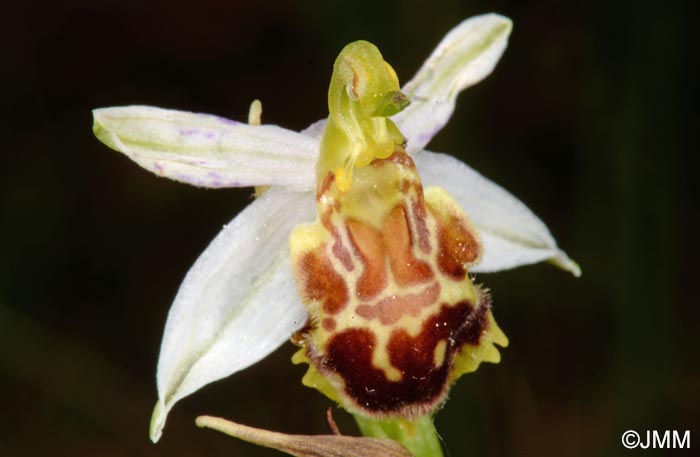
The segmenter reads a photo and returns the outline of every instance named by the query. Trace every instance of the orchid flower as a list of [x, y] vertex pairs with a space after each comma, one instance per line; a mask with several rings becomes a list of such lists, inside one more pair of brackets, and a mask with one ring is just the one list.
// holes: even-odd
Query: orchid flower
[[[257, 125], [255, 113], [249, 125], [215, 116], [143, 106], [94, 109], [94, 133], [102, 142], [157, 175], [205, 188], [265, 186], [265, 190], [221, 231], [192, 266], [179, 288], [166, 322], [157, 371], [158, 398], [151, 421], [150, 436], [155, 443], [160, 437], [169, 411], [177, 401], [208, 384], [240, 371], [266, 357], [307, 324], [308, 313], [294, 279], [289, 239], [295, 227], [316, 221], [317, 186], [316, 171], [325, 119], [298, 133], [273, 125]], [[405, 151], [411, 158], [424, 186], [440, 186], [467, 213], [483, 247], [480, 264], [470, 267], [470, 272], [495, 272], [545, 260], [579, 276], [581, 270], [558, 246], [545, 225], [520, 200], [452, 156], [423, 150], [451, 117], [458, 93], [489, 75], [505, 49], [512, 26], [509, 19], [492, 13], [467, 19], [447, 34], [410, 82], [401, 89], [411, 104], [382, 114], [405, 136]], [[342, 195], [352, 184], [352, 166], [333, 169], [336, 183]]]

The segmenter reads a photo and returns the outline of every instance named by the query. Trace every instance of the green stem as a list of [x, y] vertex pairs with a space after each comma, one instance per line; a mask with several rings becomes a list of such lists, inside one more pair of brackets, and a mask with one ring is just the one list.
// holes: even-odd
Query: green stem
[[404, 446], [416, 457], [442, 457], [443, 453], [438, 435], [433, 423], [432, 417], [428, 416], [422, 416], [412, 421], [400, 418], [394, 419], [373, 419], [354, 415], [354, 419], [358, 425], [361, 432], [364, 436], [378, 438], [386, 438], [394, 440], [400, 443]]

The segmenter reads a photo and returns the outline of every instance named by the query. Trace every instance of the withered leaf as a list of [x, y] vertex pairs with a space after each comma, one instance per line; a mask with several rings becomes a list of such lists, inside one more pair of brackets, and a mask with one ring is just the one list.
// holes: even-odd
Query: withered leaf
[[275, 432], [243, 425], [220, 418], [208, 416], [201, 416], [196, 419], [197, 426], [209, 428], [219, 431], [233, 437], [258, 445], [279, 450], [293, 456], [300, 457], [412, 457], [411, 453], [398, 442], [388, 439], [334, 435], [293, 435]]

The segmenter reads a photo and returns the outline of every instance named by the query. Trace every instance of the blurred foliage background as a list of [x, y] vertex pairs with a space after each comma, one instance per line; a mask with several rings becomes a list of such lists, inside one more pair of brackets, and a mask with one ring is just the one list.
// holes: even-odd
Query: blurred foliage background
[[[291, 433], [328, 433], [324, 418], [328, 400], [299, 384], [304, 369], [288, 362], [294, 348], [288, 344], [262, 363], [187, 398], [174, 409], [159, 445], [150, 444], [146, 433], [155, 398], [155, 371], [162, 329], [169, 305], [186, 270], [220, 228], [250, 201], [251, 189], [203, 190], [157, 178], [99, 143], [91, 133], [91, 108], [139, 103], [211, 113], [243, 121], [254, 97], [263, 100], [263, 121], [298, 130], [326, 115], [325, 96], [333, 59], [345, 43], [362, 37], [375, 43], [406, 82], [449, 28], [471, 15], [493, 11], [512, 17], [515, 27], [507, 52], [492, 77], [461, 95], [453, 121], [431, 142], [430, 149], [453, 153], [518, 196], [547, 223], [562, 247], [583, 266], [583, 277], [577, 280], [547, 264], [477, 278], [493, 290], [496, 318], [511, 340], [500, 365], [487, 365], [460, 380], [436, 421], [451, 456], [578, 456], [631, 454], [619, 444], [623, 430], [691, 430], [693, 447], [697, 446], [700, 419], [699, 320], [695, 260], [698, 256], [697, 145], [696, 71], [697, 49], [690, 41], [698, 11], [693, 1], [397, 1], [358, 0], [351, 2], [220, 0], [135, 2], [74, 0], [49, 2], [8, 2], [2, 12], [2, 124], [0, 305], [0, 456], [75, 456], [281, 455], [193, 426], [196, 414], [222, 415], [243, 423]], [[335, 415], [346, 434], [356, 433], [351, 421], [339, 410]], [[650, 451], [644, 455], [674, 455], [683, 451]]]

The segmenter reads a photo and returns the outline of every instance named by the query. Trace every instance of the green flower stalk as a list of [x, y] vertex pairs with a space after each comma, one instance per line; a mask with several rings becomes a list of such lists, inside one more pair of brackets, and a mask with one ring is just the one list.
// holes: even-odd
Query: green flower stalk
[[[156, 174], [201, 187], [256, 187], [256, 200], [221, 231], [188, 272], [168, 314], [157, 371], [158, 397], [149, 432], [154, 442], [160, 439], [168, 413], [178, 400], [213, 382], [255, 364], [291, 338], [300, 346], [292, 361], [309, 365], [303, 384], [316, 388], [354, 415], [363, 434], [380, 439], [371, 443], [385, 450], [385, 439], [398, 441], [416, 457], [441, 454], [431, 417], [444, 402], [450, 387], [461, 375], [475, 370], [481, 362], [499, 362], [498, 346], [508, 343], [492, 316], [489, 295], [471, 281], [471, 273], [498, 271], [545, 260], [579, 275], [581, 270], [558, 246], [544, 224], [518, 199], [453, 157], [423, 150], [450, 118], [459, 92], [486, 77], [494, 68], [506, 46], [512, 23], [505, 17], [489, 14], [465, 20], [448, 34], [410, 82], [401, 88], [395, 73], [373, 44], [362, 41], [349, 44], [338, 57], [329, 89], [329, 116], [300, 133], [260, 123], [260, 103], [253, 104], [248, 125], [214, 116], [142, 106], [103, 108], [94, 111], [94, 133], [101, 141]], [[349, 441], [332, 437], [285, 437], [206, 417], [197, 423], [299, 455], [342, 455]], [[405, 448], [393, 449], [389, 455], [404, 455]]]

